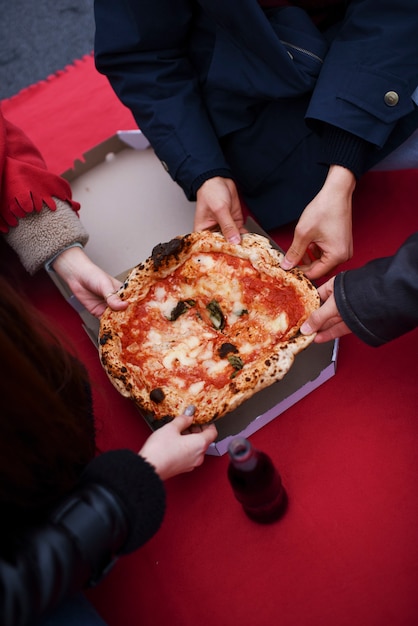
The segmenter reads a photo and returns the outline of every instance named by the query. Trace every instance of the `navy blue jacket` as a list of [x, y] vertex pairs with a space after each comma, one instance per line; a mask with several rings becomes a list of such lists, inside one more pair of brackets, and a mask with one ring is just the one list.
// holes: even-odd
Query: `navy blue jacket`
[[[405, 139], [418, 123], [410, 118], [416, 108], [411, 97], [418, 84], [418, 13], [416, 0], [353, 0], [341, 3], [345, 12], [343, 20], [323, 32], [317, 29], [305, 11], [296, 7], [262, 9], [255, 0], [95, 0], [96, 30], [95, 54], [97, 69], [107, 76], [120, 99], [130, 108], [139, 126], [170, 174], [183, 188], [187, 196], [192, 199], [197, 182], [213, 175], [228, 175], [230, 167], [223, 154], [220, 139], [231, 132], [252, 124], [261, 106], [272, 100], [310, 96], [306, 117], [309, 126], [321, 133], [324, 124], [342, 129], [379, 150], [399, 132]], [[277, 145], [278, 163], [285, 146]], [[303, 135], [307, 129], [296, 129], [294, 133]]]
[[345, 322], [352, 332], [369, 345], [377, 347], [398, 337], [418, 327], [418, 233], [415, 233], [402, 245], [394, 256], [373, 260], [363, 267], [338, 274], [334, 286], [334, 293], [338, 309]]

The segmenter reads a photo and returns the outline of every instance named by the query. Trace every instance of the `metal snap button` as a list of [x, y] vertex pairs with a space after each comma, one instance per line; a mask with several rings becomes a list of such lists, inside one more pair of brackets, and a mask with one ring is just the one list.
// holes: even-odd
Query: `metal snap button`
[[387, 106], [395, 106], [398, 104], [399, 100], [399, 95], [394, 91], [389, 91], [385, 94], [384, 99], [384, 101]]

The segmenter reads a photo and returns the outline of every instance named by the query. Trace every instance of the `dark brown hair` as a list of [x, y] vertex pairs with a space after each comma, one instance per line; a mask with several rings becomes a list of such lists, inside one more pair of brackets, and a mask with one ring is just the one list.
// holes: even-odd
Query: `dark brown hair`
[[80, 363], [70, 354], [37, 311], [10, 286], [4, 278], [0, 277], [0, 356], [2, 363], [2, 372], [0, 376], [0, 397], [1, 407], [0, 430], [0, 498], [3, 524], [10, 529], [32, 524], [39, 519], [65, 494], [74, 487], [83, 467], [95, 455], [94, 430], [89, 387], [86, 372]]

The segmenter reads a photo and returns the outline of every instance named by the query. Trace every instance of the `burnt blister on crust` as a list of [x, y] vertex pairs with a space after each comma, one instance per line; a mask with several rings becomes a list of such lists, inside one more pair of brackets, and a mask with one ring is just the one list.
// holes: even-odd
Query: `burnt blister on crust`
[[228, 386], [230, 391], [232, 395], [234, 395], [240, 392], [240, 387], [235, 384], [234, 382], [230, 382]]
[[162, 403], [165, 398], [165, 394], [164, 392], [161, 388], [157, 387], [159, 388], [154, 388], [150, 393], [150, 400], [155, 403], [157, 404]]
[[159, 244], [154, 247], [150, 258], [153, 264], [154, 270], [158, 270], [164, 263], [167, 264], [171, 257], [174, 257], [177, 261], [181, 253], [187, 244], [188, 242], [189, 235], [185, 235], [185, 236], [172, 239], [168, 242]]
[[116, 376], [116, 379], [120, 380], [124, 385], [126, 390], [129, 392], [131, 392], [133, 388], [133, 386], [129, 378], [128, 378], [123, 374], [121, 374]]
[[112, 333], [108, 332], [105, 332], [100, 336], [99, 341], [100, 345], [105, 345], [108, 341], [112, 339]]

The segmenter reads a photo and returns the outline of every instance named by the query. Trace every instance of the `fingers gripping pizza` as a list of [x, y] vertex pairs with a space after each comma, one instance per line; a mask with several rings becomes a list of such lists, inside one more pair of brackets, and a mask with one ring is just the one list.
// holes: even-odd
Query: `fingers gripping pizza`
[[206, 231], [187, 234], [155, 247], [150, 257], [132, 270], [119, 292], [122, 299], [130, 302], [126, 310], [117, 312], [107, 308], [101, 318], [99, 340], [101, 362], [113, 384], [123, 395], [131, 398], [148, 418], [163, 423], [182, 413], [189, 404], [196, 406], [194, 422], [200, 424], [218, 419], [264, 388], [281, 379], [290, 368], [296, 355], [311, 343], [314, 336], [303, 336], [298, 331], [302, 323], [319, 304], [319, 297], [316, 289], [300, 270], [283, 271], [280, 267], [282, 256], [265, 237], [252, 233], [243, 235], [240, 245], [228, 243], [221, 233]]

